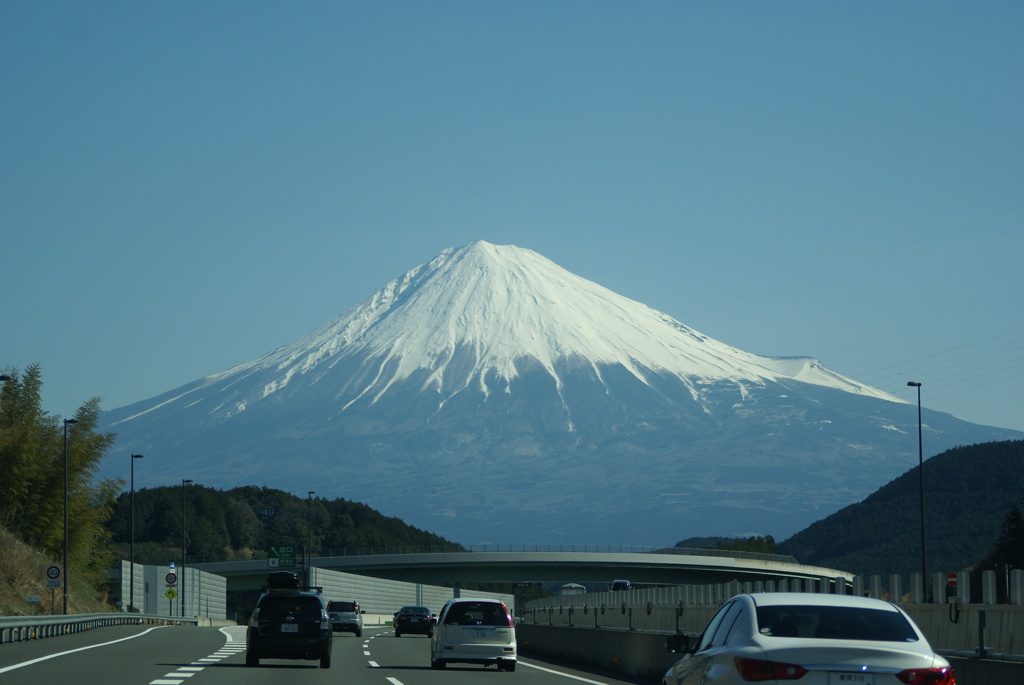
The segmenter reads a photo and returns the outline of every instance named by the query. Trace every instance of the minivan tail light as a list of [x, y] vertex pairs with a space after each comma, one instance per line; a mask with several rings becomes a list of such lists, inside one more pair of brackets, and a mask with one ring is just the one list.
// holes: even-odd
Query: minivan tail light
[[896, 678], [901, 682], [910, 685], [955, 685], [956, 682], [953, 670], [948, 667], [936, 667], [938, 668], [914, 669], [909, 669], [896, 674]]
[[753, 682], [761, 682], [781, 680], [798, 680], [806, 674], [807, 670], [798, 665], [764, 660], [737, 657], [734, 659], [736, 667], [744, 681]]

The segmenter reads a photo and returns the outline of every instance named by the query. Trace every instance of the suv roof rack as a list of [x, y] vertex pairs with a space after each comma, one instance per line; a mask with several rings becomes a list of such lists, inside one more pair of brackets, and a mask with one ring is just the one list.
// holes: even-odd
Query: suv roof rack
[[314, 592], [318, 594], [323, 594], [323, 586], [306, 586], [284, 587], [279, 587], [271, 585], [262, 585], [262, 591], [272, 594], [294, 594], [300, 592]]
[[269, 574], [267, 577], [267, 584], [262, 587], [263, 591], [281, 594], [289, 594], [301, 591], [314, 591], [322, 595], [322, 586], [306, 586], [300, 585], [299, 576], [297, 573], [285, 571], [278, 571]]

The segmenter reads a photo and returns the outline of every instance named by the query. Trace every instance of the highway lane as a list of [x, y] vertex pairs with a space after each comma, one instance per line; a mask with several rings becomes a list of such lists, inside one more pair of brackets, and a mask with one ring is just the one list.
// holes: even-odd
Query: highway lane
[[299, 683], [313, 685], [345, 683], [349, 685], [490, 685], [511, 680], [526, 685], [634, 685], [639, 682], [522, 658], [514, 674], [471, 665], [452, 665], [440, 672], [429, 667], [429, 641], [424, 635], [395, 638], [390, 628], [368, 626], [360, 639], [347, 632], [334, 635], [331, 669], [319, 669], [317, 661], [263, 660], [257, 669], [244, 666], [244, 626], [222, 628], [119, 626], [45, 640], [0, 645], [0, 682], [4, 685], [48, 685], [52, 683], [86, 685], [275, 685]]

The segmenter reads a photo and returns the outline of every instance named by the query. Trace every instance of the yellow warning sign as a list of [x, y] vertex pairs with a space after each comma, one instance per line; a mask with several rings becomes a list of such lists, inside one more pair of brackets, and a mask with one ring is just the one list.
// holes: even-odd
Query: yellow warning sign
[[177, 594], [174, 588], [169, 587], [164, 594], [167, 599], [172, 600], [176, 598]]

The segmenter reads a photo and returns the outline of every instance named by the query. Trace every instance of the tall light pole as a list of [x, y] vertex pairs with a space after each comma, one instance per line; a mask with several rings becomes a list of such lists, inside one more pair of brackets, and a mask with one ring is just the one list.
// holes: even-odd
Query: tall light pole
[[921, 406], [921, 383], [911, 381], [906, 384], [917, 389], [918, 425], [919, 460], [920, 525], [921, 568], [923, 597], [927, 603], [928, 597], [928, 581], [926, 559], [925, 510], [925, 495], [923, 461], [922, 419]]
[[68, 615], [68, 587], [69, 583], [68, 562], [69, 531], [68, 522], [68, 450], [67, 443], [68, 425], [78, 423], [77, 419], [63, 419], [64, 431], [63, 449], [64, 471], [64, 478], [63, 491], [64, 496], [63, 527], [64, 538], [63, 551], [63, 614]]
[[182, 479], [182, 557], [180, 569], [180, 581], [179, 585], [180, 599], [180, 606], [181, 616], [184, 617], [185, 613], [185, 578], [186, 556], [186, 484], [194, 482], [189, 479]]
[[134, 570], [135, 548], [135, 501], [134, 478], [134, 464], [136, 459], [144, 458], [142, 454], [132, 454], [130, 459], [131, 469], [130, 467], [131, 519], [130, 568], [129, 572], [130, 576], [130, 585], [128, 609], [129, 613], [134, 613]]
[[306, 571], [306, 586], [312, 586], [312, 571], [311, 567], [312, 559], [312, 497], [316, 491], [309, 491], [307, 497], [308, 530], [307, 549], [308, 561]]

